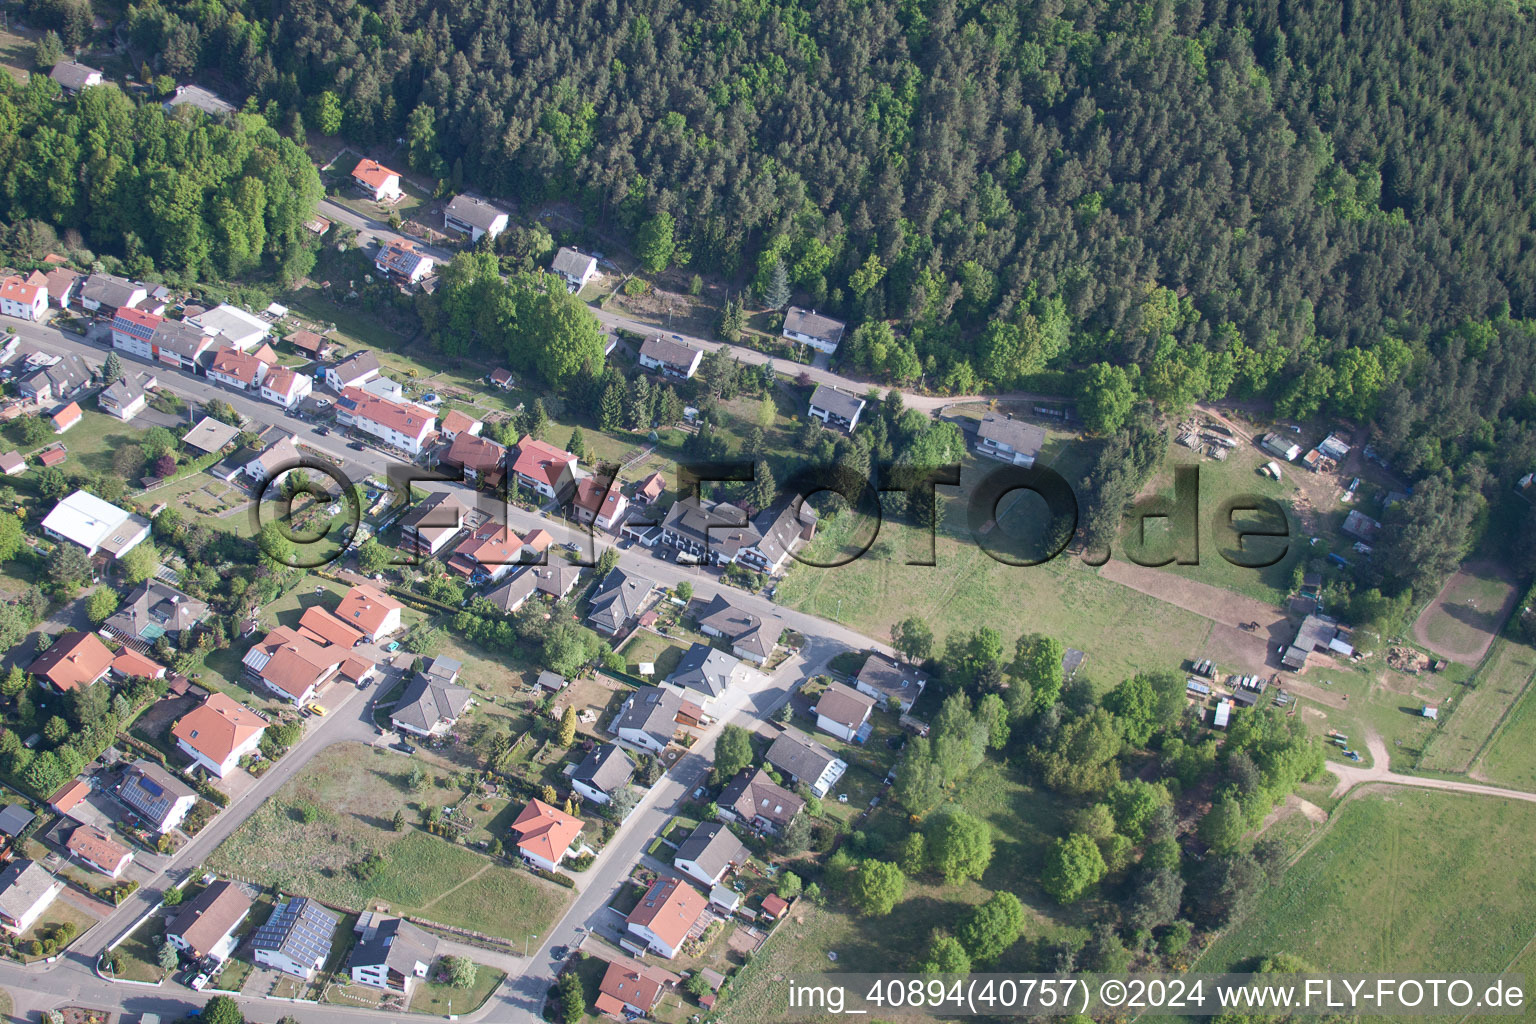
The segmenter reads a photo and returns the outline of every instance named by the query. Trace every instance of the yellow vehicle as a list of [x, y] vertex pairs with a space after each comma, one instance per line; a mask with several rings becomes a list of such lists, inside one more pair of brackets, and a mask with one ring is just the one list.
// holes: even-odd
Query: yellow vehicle
[[323, 716], [327, 713], [325, 708], [317, 703], [310, 703], [307, 709], [317, 716]]

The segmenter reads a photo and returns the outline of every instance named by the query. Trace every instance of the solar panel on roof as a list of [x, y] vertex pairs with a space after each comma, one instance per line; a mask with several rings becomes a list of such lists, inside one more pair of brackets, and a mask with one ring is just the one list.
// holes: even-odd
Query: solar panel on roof
[[139, 779], [139, 786], [146, 792], [153, 796], [157, 797], [163, 795], [163, 789], [156, 783], [146, 777]]

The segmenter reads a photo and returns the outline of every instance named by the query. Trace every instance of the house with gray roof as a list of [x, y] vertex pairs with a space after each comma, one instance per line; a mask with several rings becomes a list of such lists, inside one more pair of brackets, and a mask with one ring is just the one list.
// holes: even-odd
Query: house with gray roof
[[531, 566], [522, 570], [505, 583], [488, 593], [485, 597], [501, 611], [507, 614], [515, 613], [533, 594], [543, 594], [551, 600], [558, 601], [566, 596], [579, 579], [581, 572], [579, 567], [559, 559], [546, 566]]
[[791, 306], [786, 312], [782, 330], [782, 336], [826, 353], [835, 353], [847, 325], [842, 322], [803, 308]]
[[349, 966], [352, 980], [356, 983], [403, 993], [409, 996], [419, 980], [426, 978], [431, 965], [438, 958], [439, 942], [437, 937], [398, 917], [372, 912], [367, 912], [360, 916], [353, 930], [362, 937], [350, 955]]
[[509, 217], [508, 213], [483, 199], [467, 195], [458, 195], [448, 204], [444, 212], [444, 225], [446, 229], [470, 236], [471, 242], [476, 243], [485, 235], [495, 238], [506, 229]]
[[855, 687], [858, 691], [884, 703], [895, 700], [903, 712], [908, 711], [922, 693], [928, 681], [926, 675], [907, 662], [898, 662], [878, 653], [871, 653], [855, 678]]
[[472, 693], [469, 689], [453, 684], [452, 680], [426, 670], [415, 677], [390, 715], [395, 729], [422, 737], [440, 736], [447, 732], [470, 705]]
[[706, 822], [699, 825], [688, 838], [681, 843], [674, 857], [673, 865], [681, 872], [700, 882], [707, 888], [717, 885], [732, 871], [745, 865], [750, 855], [748, 849], [723, 822]]
[[1032, 467], [1038, 454], [1047, 439], [1044, 427], [1014, 418], [1010, 415], [989, 411], [984, 416], [978, 430], [976, 448], [978, 453], [1026, 468]]
[[103, 84], [103, 73], [98, 69], [93, 68], [74, 60], [57, 62], [50, 72], [49, 77], [56, 82], [68, 93], [75, 93], [86, 87]]
[[697, 691], [706, 700], [721, 696], [732, 684], [739, 681], [744, 671], [740, 663], [733, 655], [696, 642], [682, 657], [674, 670], [665, 680], [668, 685], [682, 689]]
[[34, 861], [26, 859], [15, 859], [0, 872], [0, 926], [14, 935], [20, 935], [32, 927], [66, 884]]
[[820, 696], [813, 712], [817, 715], [817, 728], [848, 742], [861, 742], [869, 736], [866, 727], [877, 702], [875, 698], [838, 682], [832, 682]]
[[773, 781], [761, 768], [749, 767], [742, 770], [724, 789], [716, 802], [721, 816], [768, 832], [777, 832], [787, 827], [804, 806], [805, 801], [799, 796]]
[[689, 379], [696, 373], [703, 356], [703, 350], [682, 342], [654, 334], [643, 342], [638, 355], [638, 362], [642, 367], [659, 371], [666, 376]]
[[683, 704], [683, 697], [680, 692], [668, 688], [651, 686], [638, 688], [625, 701], [611, 728], [612, 733], [620, 740], [653, 753], [659, 753], [671, 742], [676, 732], [678, 714]]
[[596, 258], [571, 247], [560, 247], [552, 261], [551, 271], [565, 281], [569, 292], [574, 293], [579, 291], [586, 283], [599, 276]]
[[612, 637], [625, 632], [639, 615], [656, 587], [655, 582], [623, 568], [613, 568], [591, 597], [590, 609], [587, 619], [592, 628], [601, 634]]
[[842, 776], [848, 765], [829, 751], [826, 747], [794, 729], [786, 729], [775, 740], [765, 756], [766, 762], [776, 768], [791, 781], [797, 784], [803, 783], [818, 797], [823, 797]]
[[195, 791], [160, 765], [146, 759], [140, 759], [130, 766], [118, 791], [119, 798], [133, 810], [153, 831], [164, 833], [175, 829], [184, 819], [197, 800]]
[[693, 612], [699, 631], [709, 636], [722, 638], [732, 645], [732, 652], [737, 657], [761, 666], [769, 660], [777, 646], [778, 627], [765, 628], [761, 617], [732, 605], [726, 596], [719, 594]]
[[593, 749], [576, 768], [571, 777], [572, 787], [586, 799], [598, 804], [606, 804], [619, 789], [628, 784], [634, 773], [634, 765], [622, 748], [615, 744], [604, 744]]
[[206, 602], [196, 599], [157, 579], [150, 579], [141, 585], [104, 624], [104, 630], [119, 640], [139, 639], [152, 644], [163, 635], [170, 634], [173, 639], [183, 631], [194, 628], [209, 615], [209, 607]]
[[255, 962], [310, 981], [329, 958], [332, 946], [332, 937], [340, 918], [310, 898], [294, 896], [278, 904], [266, 922], [256, 930], [251, 940]]
[[865, 399], [825, 384], [819, 384], [810, 398], [808, 415], [821, 420], [826, 426], [850, 433], [856, 428], [860, 416], [866, 405]]

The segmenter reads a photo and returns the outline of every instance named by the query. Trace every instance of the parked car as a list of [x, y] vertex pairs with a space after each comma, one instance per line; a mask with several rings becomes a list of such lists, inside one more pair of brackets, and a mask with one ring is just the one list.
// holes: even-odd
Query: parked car
[[330, 433], [329, 427], [322, 425], [315, 427], [315, 431], [316, 435], [325, 436]]
[[359, 441], [353, 441], [348, 444], [348, 448], [353, 450], [362, 451], [366, 450], [366, 445]]
[[325, 708], [317, 703], [310, 703], [307, 707], [307, 709], [317, 716], [325, 716], [327, 712]]

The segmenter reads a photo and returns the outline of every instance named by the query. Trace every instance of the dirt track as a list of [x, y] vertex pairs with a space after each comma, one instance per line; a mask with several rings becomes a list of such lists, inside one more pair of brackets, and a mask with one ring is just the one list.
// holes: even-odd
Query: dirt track
[[[1435, 597], [1414, 622], [1413, 633], [1418, 643], [1444, 658], [1474, 666], [1481, 662], [1519, 597], [1519, 589], [1509, 575], [1507, 566], [1489, 561], [1467, 564], [1449, 578]], [[1474, 626], [1463, 618], [1452, 613], [1447, 607], [1448, 596], [1454, 593], [1457, 583], [1464, 577], [1492, 576], [1509, 582], [1511, 586], [1505, 600], [1497, 612], [1490, 620], [1493, 624], [1491, 629]], [[1475, 631], [1481, 639], [1477, 642], [1460, 647], [1444, 642], [1432, 642], [1428, 636], [1428, 625], [1437, 614], [1459, 619]], [[1487, 615], [1480, 608], [1479, 614]]]

